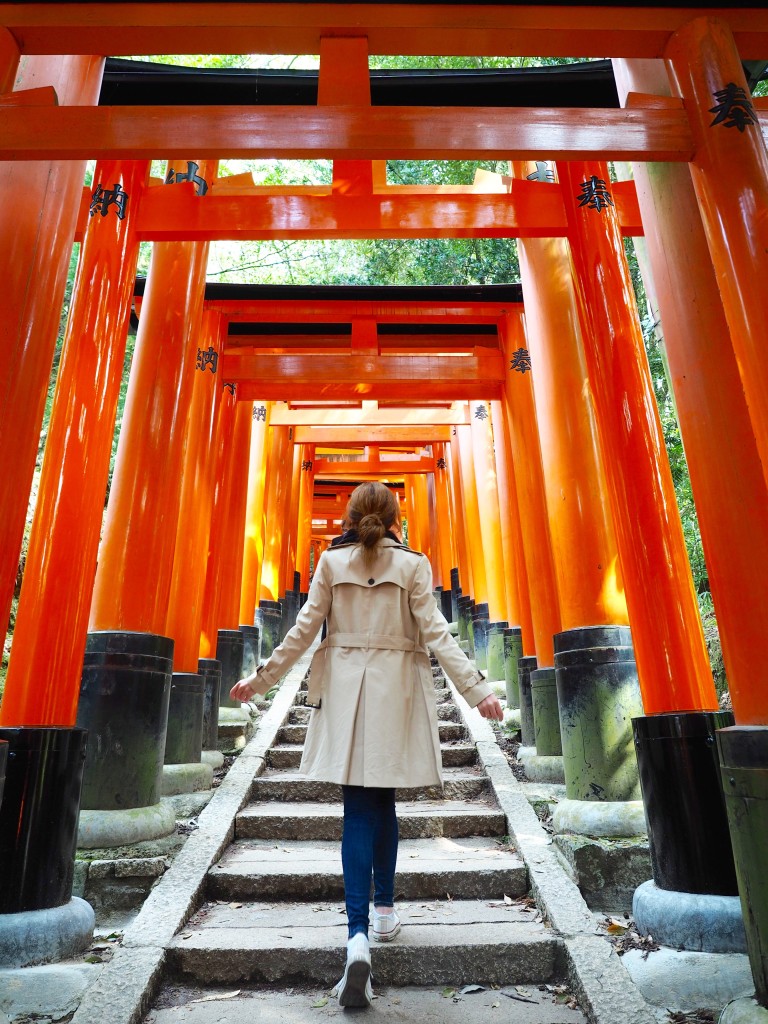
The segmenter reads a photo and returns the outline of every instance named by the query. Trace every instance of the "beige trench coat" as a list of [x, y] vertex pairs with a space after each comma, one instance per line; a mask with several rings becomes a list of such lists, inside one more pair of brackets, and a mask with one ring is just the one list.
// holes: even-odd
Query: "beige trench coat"
[[301, 767], [303, 772], [317, 780], [374, 787], [408, 787], [440, 784], [442, 768], [434, 687], [427, 645], [471, 707], [490, 695], [493, 690], [473, 667], [450, 634], [433, 596], [431, 567], [426, 556], [385, 538], [371, 567], [366, 567], [361, 546], [349, 543], [328, 549], [320, 558], [307, 600], [290, 632], [259, 671], [255, 684], [261, 694], [274, 684], [312, 643], [326, 618], [329, 636], [312, 658], [309, 700], [322, 706], [312, 711]]

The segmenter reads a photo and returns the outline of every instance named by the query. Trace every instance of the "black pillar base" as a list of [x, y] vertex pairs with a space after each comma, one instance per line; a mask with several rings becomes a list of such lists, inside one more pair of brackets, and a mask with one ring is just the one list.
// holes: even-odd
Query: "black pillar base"
[[532, 697], [531, 680], [531, 673], [538, 668], [537, 658], [532, 656], [518, 658], [518, 685], [520, 705], [521, 733], [521, 745], [528, 747], [535, 747], [535, 730]]
[[475, 605], [472, 614], [471, 624], [473, 641], [474, 659], [478, 668], [487, 669], [488, 630], [490, 624], [489, 615], [489, 607], [487, 603], [482, 602]]
[[87, 634], [77, 724], [89, 732], [89, 740], [83, 784], [82, 808], [90, 810], [124, 810], [155, 805], [160, 799], [172, 671], [173, 640], [158, 635], [123, 631], [101, 631]]
[[202, 749], [203, 724], [205, 685], [202, 675], [190, 673], [173, 673], [172, 677], [164, 760], [164, 764], [191, 764], [200, 762]]
[[259, 627], [255, 625], [241, 624], [238, 629], [243, 635], [244, 646], [243, 649], [242, 676], [246, 676], [251, 674], [255, 671], [259, 664], [260, 654], [260, 643], [261, 635]]
[[71, 901], [81, 792], [88, 734], [81, 728], [39, 727], [14, 728], [0, 728], [0, 740], [6, 741], [9, 756], [0, 817], [0, 914], [10, 914], [61, 907]]
[[261, 632], [261, 660], [267, 660], [279, 644], [281, 639], [280, 635], [282, 615], [281, 606], [279, 602], [268, 600], [261, 600], [255, 614], [256, 623], [259, 627]]
[[217, 750], [218, 730], [218, 711], [220, 704], [220, 696], [222, 673], [221, 663], [217, 660], [207, 658], [198, 660], [198, 671], [204, 680], [202, 750]]
[[652, 874], [658, 888], [683, 892], [732, 896], [737, 894], [736, 878], [722, 790], [715, 738], [716, 730], [732, 724], [733, 716], [728, 712], [706, 712], [702, 711], [653, 715], [633, 718], [633, 729], [641, 786], [647, 817]]
[[242, 672], [244, 645], [243, 633], [239, 630], [222, 630], [218, 630], [217, 637], [216, 658], [221, 665], [220, 707], [235, 708], [240, 708], [242, 702], [231, 700], [230, 695], [230, 690], [242, 677]]
[[768, 872], [766, 868], [766, 845], [768, 841], [768, 726], [733, 726], [717, 731], [717, 741], [721, 765], [721, 776], [733, 849], [738, 886], [747, 939], [747, 946], [758, 1002], [768, 1008]]

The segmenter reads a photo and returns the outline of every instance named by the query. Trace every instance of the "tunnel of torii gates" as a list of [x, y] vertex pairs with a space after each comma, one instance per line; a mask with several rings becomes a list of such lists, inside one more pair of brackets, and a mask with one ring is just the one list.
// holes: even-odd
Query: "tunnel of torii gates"
[[[768, 55], [768, 13], [761, 1], [732, 8], [549, 4], [0, 3], [0, 260], [5, 330], [0, 426], [4, 478], [0, 496], [0, 620], [8, 620], [72, 241], [81, 243], [0, 718], [8, 768], [0, 816], [0, 942], [20, 913], [45, 923], [27, 927], [38, 961], [47, 941], [87, 943], [94, 917], [71, 893], [75, 850], [161, 836], [174, 828], [161, 797], [179, 763], [210, 773], [218, 726], [245, 714], [225, 696], [247, 659], [266, 655], [296, 617], [313, 563], [338, 529], [349, 488], [363, 479], [386, 479], [399, 494], [411, 544], [429, 554], [440, 605], [479, 664], [506, 684], [509, 707], [519, 704], [523, 739], [540, 757], [561, 757], [567, 794], [554, 827], [587, 834], [630, 835], [643, 831], [642, 785], [656, 892], [709, 896], [741, 897], [758, 1001], [768, 1003], [768, 873], [766, 866], [768, 719], [763, 643], [768, 612], [768, 359], [764, 353], [768, 306], [768, 105], [752, 96], [746, 75]], [[209, 241], [220, 239], [487, 237], [518, 238], [521, 285], [467, 288], [279, 288], [205, 284]], [[368, 54], [574, 54], [612, 57], [619, 107], [525, 106], [371, 105]], [[316, 105], [98, 105], [105, 54], [119, 53], [320, 53]], [[644, 235], [647, 270], [654, 283], [735, 712], [719, 712], [623, 246], [624, 235]], [[327, 187], [261, 187], [245, 176], [218, 177], [218, 160], [239, 157], [333, 159], [333, 182]], [[508, 159], [509, 174], [480, 173], [471, 186], [395, 186], [386, 181], [385, 160]], [[138, 314], [138, 332], [112, 484], [101, 528], [129, 316]], [[149, 277], [136, 282], [138, 242], [154, 242]], [[149, 177], [152, 158], [169, 160], [163, 180]], [[97, 160], [92, 186], [83, 187], [85, 160]], [[607, 161], [632, 171], [613, 182]]]

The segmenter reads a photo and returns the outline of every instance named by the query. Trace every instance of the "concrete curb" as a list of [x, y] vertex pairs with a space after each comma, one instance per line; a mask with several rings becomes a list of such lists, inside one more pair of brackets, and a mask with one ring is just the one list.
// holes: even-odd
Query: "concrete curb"
[[[474, 709], [469, 709], [463, 700], [456, 700], [500, 807], [506, 816], [509, 834], [528, 870], [531, 890], [544, 917], [564, 942], [566, 965], [570, 983], [590, 1024], [615, 1024], [619, 1012], [623, 1024], [655, 1024], [656, 1018], [608, 942], [596, 935], [594, 918], [577, 887], [566, 874], [557, 859], [551, 837], [542, 826], [521, 785], [515, 778], [488, 722]], [[453, 684], [448, 681], [455, 698], [460, 697]]]
[[260, 721], [256, 733], [243, 750], [199, 818], [199, 828], [191, 834], [166, 873], [150, 894], [137, 917], [125, 934], [123, 944], [92, 986], [87, 991], [70, 1024], [101, 1024], [107, 1019], [113, 1024], [138, 1024], [154, 996], [161, 981], [168, 946], [177, 932], [198, 908], [204, 894], [207, 873], [233, 839], [236, 814], [249, 802], [254, 778], [264, 771], [266, 754], [295, 699], [310, 659], [310, 654], [303, 656], [284, 680], [269, 709]]

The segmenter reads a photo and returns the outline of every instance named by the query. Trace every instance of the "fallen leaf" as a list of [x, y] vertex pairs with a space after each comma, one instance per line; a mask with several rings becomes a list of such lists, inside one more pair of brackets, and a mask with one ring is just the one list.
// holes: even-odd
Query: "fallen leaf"
[[450, 998], [454, 996], [456, 989], [448, 987], [443, 989], [442, 994], [443, 998]]
[[513, 901], [512, 898], [505, 894], [503, 898], [505, 904], [510, 905], [514, 902]]
[[485, 987], [480, 985], [474, 984], [470, 984], [465, 986], [460, 990], [460, 994], [463, 995], [483, 991], [485, 991]]
[[500, 1003], [497, 999], [497, 1001], [495, 1001], [491, 1004], [491, 1008], [498, 1008], [500, 1007]]
[[237, 997], [241, 994], [241, 990], [234, 990], [234, 991], [221, 994], [216, 994], [210, 995], [189, 1001], [191, 1003], [201, 1003], [233, 999]]
[[327, 996], [323, 996], [316, 1000], [315, 1002], [311, 1004], [311, 1008], [321, 1008], [327, 1005], [329, 1000]]
[[228, 904], [229, 908], [234, 909], [239, 909], [243, 907], [242, 903], [237, 902], [233, 902]]

